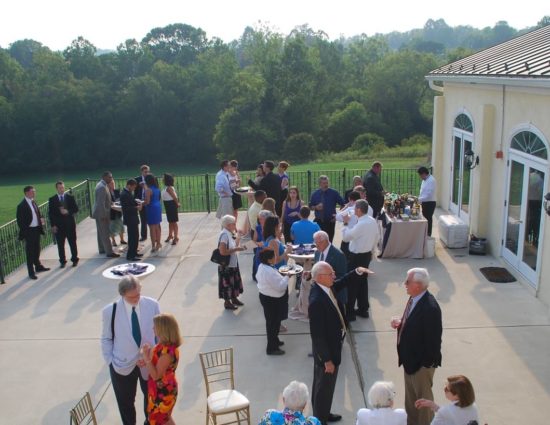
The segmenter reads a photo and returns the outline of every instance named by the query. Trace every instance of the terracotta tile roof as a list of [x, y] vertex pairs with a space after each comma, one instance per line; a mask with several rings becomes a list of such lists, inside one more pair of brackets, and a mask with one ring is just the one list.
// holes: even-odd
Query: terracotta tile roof
[[526, 77], [533, 78], [550, 79], [550, 25], [543, 27], [517, 37], [511, 40], [481, 51], [469, 56], [431, 71], [427, 77], [431, 79], [438, 76], [477, 76], [519, 78]]

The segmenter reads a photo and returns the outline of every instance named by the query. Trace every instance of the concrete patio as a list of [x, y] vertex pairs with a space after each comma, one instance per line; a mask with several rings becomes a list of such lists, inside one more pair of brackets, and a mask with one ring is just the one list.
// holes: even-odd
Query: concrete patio
[[[443, 366], [436, 372], [434, 386], [435, 402], [444, 403], [443, 383], [447, 376], [459, 373], [468, 376], [474, 384], [482, 422], [494, 425], [513, 424], [548, 424], [550, 414], [550, 317], [548, 308], [535, 297], [532, 290], [518, 282], [507, 284], [490, 283], [479, 272], [480, 267], [501, 264], [495, 257], [470, 257], [466, 250], [447, 250], [437, 242], [435, 258], [420, 260], [383, 260], [370, 263], [376, 274], [370, 278], [371, 319], [352, 323], [366, 388], [379, 379], [395, 381], [397, 390], [396, 406], [404, 406], [403, 371], [397, 367], [394, 332], [389, 325], [391, 316], [402, 313], [406, 300], [405, 289], [401, 283], [408, 268], [416, 266], [428, 267], [432, 278], [431, 290], [439, 301], [443, 312]], [[60, 424], [69, 422], [69, 410], [86, 391], [90, 391], [100, 424], [119, 424], [120, 420], [107, 369], [100, 352], [101, 309], [117, 298], [117, 281], [102, 277], [103, 269], [124, 262], [124, 258], [111, 260], [97, 254], [95, 223], [89, 218], [77, 227], [81, 263], [75, 268], [58, 269], [56, 246], [42, 251], [42, 261], [51, 271], [39, 274], [38, 281], [28, 280], [25, 266], [9, 276], [6, 284], [0, 286], [0, 367], [3, 377], [0, 392], [0, 423], [21, 425]], [[265, 409], [281, 407], [281, 391], [290, 380], [297, 379], [312, 385], [312, 359], [307, 356], [311, 346], [308, 323], [287, 320], [288, 333], [282, 335], [287, 355], [277, 357], [265, 356], [265, 324], [256, 287], [250, 276], [252, 255], [244, 253], [239, 256], [245, 290], [242, 299], [246, 305], [235, 312], [226, 311], [217, 296], [217, 271], [208, 258], [216, 243], [220, 225], [212, 213], [180, 214], [180, 243], [176, 246], [164, 246], [159, 256], [150, 257], [150, 243], [144, 245], [145, 261], [154, 264], [157, 271], [143, 279], [143, 294], [158, 299], [162, 310], [177, 315], [184, 336], [178, 373], [180, 393], [174, 412], [175, 423], [195, 425], [205, 422], [205, 390], [198, 356], [199, 352], [230, 346], [235, 348], [236, 385], [251, 401], [252, 424], [256, 424]], [[355, 424], [355, 412], [365, 404], [349, 346], [345, 345], [332, 411], [343, 415], [342, 424]], [[138, 405], [138, 424], [144, 417]]]

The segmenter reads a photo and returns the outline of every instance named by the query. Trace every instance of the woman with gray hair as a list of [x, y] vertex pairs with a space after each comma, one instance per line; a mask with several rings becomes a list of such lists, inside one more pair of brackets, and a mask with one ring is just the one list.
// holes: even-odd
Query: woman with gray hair
[[393, 382], [378, 381], [373, 384], [368, 393], [368, 401], [373, 409], [360, 409], [357, 413], [357, 420], [356, 425], [406, 425], [407, 421], [407, 415], [404, 409], [393, 409], [395, 390]]
[[236, 236], [236, 220], [234, 216], [230, 215], [226, 215], [221, 218], [222, 230], [219, 236], [218, 243], [218, 247], [222, 256], [230, 256], [228, 265], [218, 265], [218, 280], [219, 298], [224, 300], [224, 308], [230, 310], [235, 310], [240, 306], [245, 305], [237, 298], [243, 291], [243, 287], [237, 257], [237, 252], [245, 250], [245, 248], [239, 246], [239, 240]]
[[283, 399], [284, 409], [280, 411], [272, 409], [267, 410], [257, 425], [321, 425], [321, 423], [317, 418], [310, 416], [306, 418], [303, 414], [306, 405], [309, 398], [309, 393], [307, 385], [301, 382], [295, 381], [291, 381], [283, 391]]

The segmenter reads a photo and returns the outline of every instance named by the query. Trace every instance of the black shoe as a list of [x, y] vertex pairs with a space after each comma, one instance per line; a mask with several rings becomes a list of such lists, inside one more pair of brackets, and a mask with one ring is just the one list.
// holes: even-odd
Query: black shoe
[[73, 260], [72, 263], [72, 267], [76, 267], [78, 264], [79, 263], [79, 259], [75, 259], [77, 260]]
[[127, 245], [127, 242], [125, 241], [121, 241], [120, 244], [125, 245]]
[[329, 415], [327, 419], [327, 422], [336, 422], [341, 420], [342, 418], [342, 416], [338, 414], [329, 413]]
[[40, 266], [35, 269], [36, 272], [41, 272], [48, 271], [51, 269], [43, 266]]
[[128, 258], [127, 256], [127, 260], [129, 261], [136, 262], [140, 261], [140, 258], [134, 257]]
[[369, 312], [367, 311], [362, 311], [356, 310], [356, 315], [361, 317], [364, 318], [369, 318]]
[[107, 254], [106, 257], [111, 258], [119, 258], [120, 256], [120, 255], [113, 252], [114, 253]]
[[37, 280], [38, 279], [36, 275], [34, 273], [33, 275], [29, 275], [29, 278], [33, 280]]
[[62, 261], [64, 262], [60, 262], [60, 268], [65, 268], [65, 267], [67, 263], [67, 261]]
[[351, 316], [353, 315], [348, 315], [347, 317], [347, 321], [350, 322], [356, 321], [356, 317], [355, 315]]
[[280, 349], [278, 349], [274, 350], [266, 351], [266, 354], [269, 355], [284, 355], [285, 353], [286, 352]]
[[139, 258], [143, 257], [143, 254], [138, 253], [134, 255], [136, 256], [135, 257]]
[[278, 346], [283, 346], [284, 345], [284, 341], [278, 341]]
[[147, 240], [147, 237], [143, 237], [138, 240], [142, 242]]

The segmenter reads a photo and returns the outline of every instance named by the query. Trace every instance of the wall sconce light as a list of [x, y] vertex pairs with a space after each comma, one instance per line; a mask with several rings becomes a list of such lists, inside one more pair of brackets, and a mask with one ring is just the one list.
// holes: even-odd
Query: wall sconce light
[[550, 192], [545, 195], [543, 203], [544, 203], [544, 209], [549, 216], [550, 216]]
[[470, 149], [464, 152], [464, 159], [466, 167], [470, 169], [474, 169], [479, 163], [479, 156], [475, 155], [475, 153]]

